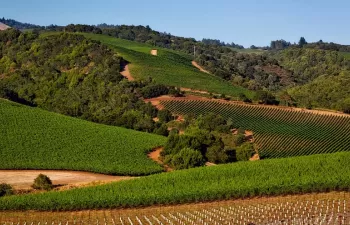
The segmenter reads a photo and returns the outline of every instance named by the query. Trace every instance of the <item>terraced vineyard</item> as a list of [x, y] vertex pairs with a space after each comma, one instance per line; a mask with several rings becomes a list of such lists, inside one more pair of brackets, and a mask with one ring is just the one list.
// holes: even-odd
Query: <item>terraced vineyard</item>
[[307, 155], [345, 151], [350, 151], [350, 116], [323, 115], [299, 111], [274, 108], [226, 103], [215, 101], [187, 100], [164, 100], [160, 103], [171, 111], [177, 114], [193, 114], [197, 115], [212, 112], [216, 113], [231, 119], [235, 127], [253, 131], [255, 140], [258, 147], [261, 158], [280, 158], [285, 157]]
[[48, 169], [88, 171], [108, 174], [121, 175], [145, 175], [162, 172], [163, 168], [147, 157], [147, 152], [153, 148], [165, 144], [166, 137], [136, 131], [123, 128], [103, 125], [90, 122], [45, 111], [37, 108], [33, 108], [8, 101], [0, 99], [0, 169]]
[[59, 224], [63, 225], [76, 224], [82, 225], [85, 224], [126, 225], [163, 225], [167, 224], [172, 225], [181, 225], [190, 224], [207, 225], [214, 224], [218, 225], [225, 224], [277, 224], [350, 224], [350, 198], [349, 193], [332, 193], [328, 194], [317, 194], [301, 196], [289, 196], [277, 198], [244, 200], [210, 203], [186, 205], [179, 205], [175, 207], [156, 207], [133, 210], [116, 210], [94, 211], [44, 213], [46, 212], [12, 212], [0, 213], [0, 219], [1, 225], [50, 224]]

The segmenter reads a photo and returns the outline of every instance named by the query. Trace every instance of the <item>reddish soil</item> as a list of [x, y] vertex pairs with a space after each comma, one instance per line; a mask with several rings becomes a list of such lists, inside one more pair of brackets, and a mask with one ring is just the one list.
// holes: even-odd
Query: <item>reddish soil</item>
[[191, 95], [186, 95], [188, 96], [182, 97], [161, 96], [159, 97], [145, 100], [147, 101], [145, 102], [150, 102], [158, 108], [163, 109], [165, 108], [160, 103], [160, 101], [169, 100], [173, 101], [190, 100], [212, 101], [214, 101], [224, 103], [235, 104], [244, 105], [252, 107], [253, 107], [276, 108], [288, 111], [297, 111], [310, 113], [322, 115], [326, 115], [341, 116], [350, 117], [350, 115], [341, 112], [328, 110], [329, 111], [323, 110], [310, 110], [302, 108], [298, 108], [282, 106], [263, 105], [257, 104], [248, 104], [241, 101], [232, 101], [220, 99], [212, 99], [204, 97]]
[[152, 50], [151, 51], [151, 55], [156, 56], [158, 55], [158, 50], [154, 49]]
[[0, 170], [0, 183], [7, 183], [11, 185], [16, 189], [31, 189], [34, 179], [40, 174], [44, 174], [48, 176], [52, 181], [54, 185], [61, 186], [65, 185], [74, 186], [84, 186], [90, 183], [102, 183], [132, 179], [134, 177], [120, 176], [113, 176], [93, 173], [85, 172], [72, 171], [38, 170]]
[[125, 65], [124, 69], [121, 73], [120, 71], [121, 75], [122, 75], [130, 81], [134, 81], [135, 80], [132, 76], [129, 69], [128, 65]]
[[256, 154], [258, 153], [254, 154], [252, 158], [249, 159], [249, 161], [255, 161], [260, 160], [260, 158], [258, 154]]
[[198, 62], [192, 61], [192, 65], [198, 69], [202, 72], [210, 74], [210, 72], [206, 70], [197, 63]]
[[162, 147], [160, 147], [153, 150], [153, 151], [148, 154], [148, 157], [159, 164], [163, 166], [166, 172], [174, 171], [173, 170], [173, 169], [163, 163], [160, 158], [160, 155], [164, 148]]

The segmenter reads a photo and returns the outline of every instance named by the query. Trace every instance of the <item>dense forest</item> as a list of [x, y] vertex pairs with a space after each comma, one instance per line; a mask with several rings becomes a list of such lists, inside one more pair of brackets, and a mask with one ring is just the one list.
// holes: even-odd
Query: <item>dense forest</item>
[[128, 82], [120, 73], [123, 59], [108, 48], [95, 41], [88, 40], [82, 35], [63, 33], [46, 37], [41, 37], [35, 32], [22, 33], [14, 28], [0, 32], [0, 97], [9, 99], [14, 101], [67, 115], [105, 124], [121, 126], [133, 129], [167, 135], [166, 126], [161, 122], [154, 122], [153, 118], [157, 116], [158, 112], [156, 108], [143, 102], [140, 98], [148, 98], [149, 93], [164, 94], [169, 93], [169, 88], [161, 85], [154, 84], [150, 81]]

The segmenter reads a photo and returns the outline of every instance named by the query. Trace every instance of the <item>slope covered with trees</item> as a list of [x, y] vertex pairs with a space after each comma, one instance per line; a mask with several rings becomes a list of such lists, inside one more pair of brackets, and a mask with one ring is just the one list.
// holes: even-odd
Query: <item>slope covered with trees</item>
[[142, 131], [152, 132], [157, 130], [162, 124], [153, 122], [158, 110], [149, 104], [145, 104], [140, 98], [147, 88], [153, 90], [161, 88], [148, 81], [129, 82], [124, 79], [120, 72], [123, 59], [112, 50], [97, 41], [91, 41], [80, 35], [65, 33], [40, 37], [35, 32], [23, 33], [13, 29], [0, 32], [0, 97], [63, 114], [105, 124], [121, 126]]

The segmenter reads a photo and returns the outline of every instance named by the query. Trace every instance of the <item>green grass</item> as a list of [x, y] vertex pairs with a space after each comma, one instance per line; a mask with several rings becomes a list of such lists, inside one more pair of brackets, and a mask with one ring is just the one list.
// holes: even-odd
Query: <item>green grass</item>
[[191, 64], [192, 58], [185, 54], [167, 49], [157, 48], [158, 52], [158, 56], [153, 56], [149, 53], [154, 47], [149, 45], [131, 41], [115, 38], [103, 35], [89, 34], [83, 34], [87, 37], [96, 40], [98, 40], [112, 48], [125, 59], [131, 63], [129, 66], [131, 73], [136, 79], [143, 79], [151, 77], [157, 82], [161, 84], [169, 85], [200, 90], [232, 96], [239, 96], [240, 93], [244, 93], [248, 97], [252, 98], [254, 93], [241, 87], [232, 85], [228, 82], [218, 77], [201, 72]]
[[0, 198], [0, 210], [75, 210], [109, 208], [146, 206], [160, 204], [171, 204], [208, 201], [259, 196], [268, 196], [286, 194], [294, 194], [314, 192], [321, 192], [335, 190], [349, 190], [350, 184], [350, 152], [279, 159], [275, 159], [251, 162], [242, 162], [211, 167], [206, 167], [147, 176], [143, 178], [104, 185], [58, 192], [52, 192]]
[[147, 157], [147, 152], [153, 148], [164, 144], [166, 140], [165, 137], [122, 128], [98, 124], [45, 111], [37, 108], [33, 108], [8, 101], [0, 99], [0, 169], [54, 169], [88, 171], [107, 174], [124, 175], [146, 175], [161, 172], [163, 168]]
[[201, 115], [211, 112], [222, 115], [224, 117], [231, 120], [236, 128], [242, 128], [248, 130], [252, 130], [254, 134], [255, 143], [258, 147], [260, 156], [264, 158], [278, 158], [294, 156], [317, 154], [344, 151], [350, 151], [350, 117], [324, 115], [274, 108], [244, 105], [224, 103], [213, 101], [189, 101], [185, 100], [177, 101], [170, 100], [161, 102], [165, 107], [174, 113], [182, 115], [187, 114]]
[[342, 54], [346, 59], [350, 60], [350, 52], [340, 52], [341, 56]]

